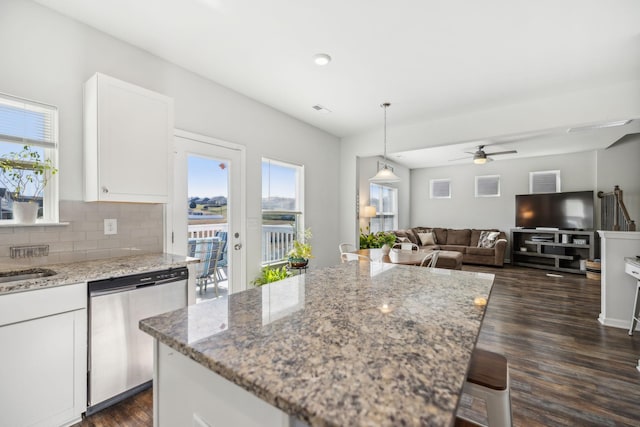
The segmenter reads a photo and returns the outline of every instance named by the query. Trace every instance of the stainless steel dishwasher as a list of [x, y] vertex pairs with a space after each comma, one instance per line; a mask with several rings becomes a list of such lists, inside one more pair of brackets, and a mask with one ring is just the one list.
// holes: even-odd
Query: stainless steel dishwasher
[[187, 306], [187, 288], [188, 270], [184, 268], [172, 269], [89, 282], [88, 287], [89, 296], [88, 359], [88, 404], [87, 415], [94, 413], [150, 386], [153, 372], [153, 339], [147, 334], [139, 330], [138, 323], [142, 319]]

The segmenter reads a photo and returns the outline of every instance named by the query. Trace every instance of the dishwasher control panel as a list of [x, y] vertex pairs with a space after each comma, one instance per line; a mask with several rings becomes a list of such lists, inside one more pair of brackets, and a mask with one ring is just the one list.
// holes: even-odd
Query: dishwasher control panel
[[126, 288], [131, 288], [147, 286], [188, 279], [188, 270], [185, 266], [179, 268], [122, 276], [88, 282], [88, 291], [90, 295], [106, 292], [117, 291]]

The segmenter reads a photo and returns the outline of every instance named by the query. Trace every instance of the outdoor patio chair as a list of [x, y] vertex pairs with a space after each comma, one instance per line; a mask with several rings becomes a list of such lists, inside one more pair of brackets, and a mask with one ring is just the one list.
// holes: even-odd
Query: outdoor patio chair
[[219, 297], [217, 267], [218, 269], [218, 260], [222, 246], [222, 242], [216, 237], [212, 238], [189, 239], [188, 243], [189, 249], [189, 256], [197, 258], [201, 261], [195, 265], [195, 274], [196, 284], [199, 288], [201, 294], [206, 291], [206, 288], [209, 281], [213, 281], [215, 288], [215, 295]]
[[[217, 274], [218, 280], [223, 280], [227, 275], [226, 270], [228, 263], [228, 255], [227, 251], [228, 245], [228, 231], [216, 231], [215, 235], [220, 241], [222, 246], [218, 257], [217, 268]], [[225, 276], [222, 275], [223, 270], [225, 272]]]

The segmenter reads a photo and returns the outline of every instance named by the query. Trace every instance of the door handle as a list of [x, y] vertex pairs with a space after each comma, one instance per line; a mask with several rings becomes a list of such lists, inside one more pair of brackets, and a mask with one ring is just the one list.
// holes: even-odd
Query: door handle
[[236, 250], [240, 250], [242, 248], [242, 244], [241, 243], [237, 243], [234, 245], [234, 249]]

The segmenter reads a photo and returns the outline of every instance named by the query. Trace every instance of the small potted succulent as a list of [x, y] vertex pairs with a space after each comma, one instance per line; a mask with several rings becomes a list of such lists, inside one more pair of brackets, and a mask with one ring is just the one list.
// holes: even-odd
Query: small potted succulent
[[303, 234], [302, 239], [296, 239], [293, 243], [293, 247], [288, 254], [289, 258], [288, 259], [289, 265], [294, 268], [300, 268], [305, 267], [308, 263], [309, 259], [313, 257], [312, 252], [311, 244], [309, 242], [312, 236], [311, 230], [308, 227]]
[[15, 222], [25, 224], [35, 223], [37, 217], [39, 206], [37, 199], [41, 197], [43, 192], [51, 177], [58, 172], [50, 158], [42, 159], [41, 154], [29, 145], [25, 145], [21, 151], [6, 153], [0, 157], [0, 185], [7, 190], [13, 203], [13, 216]]

